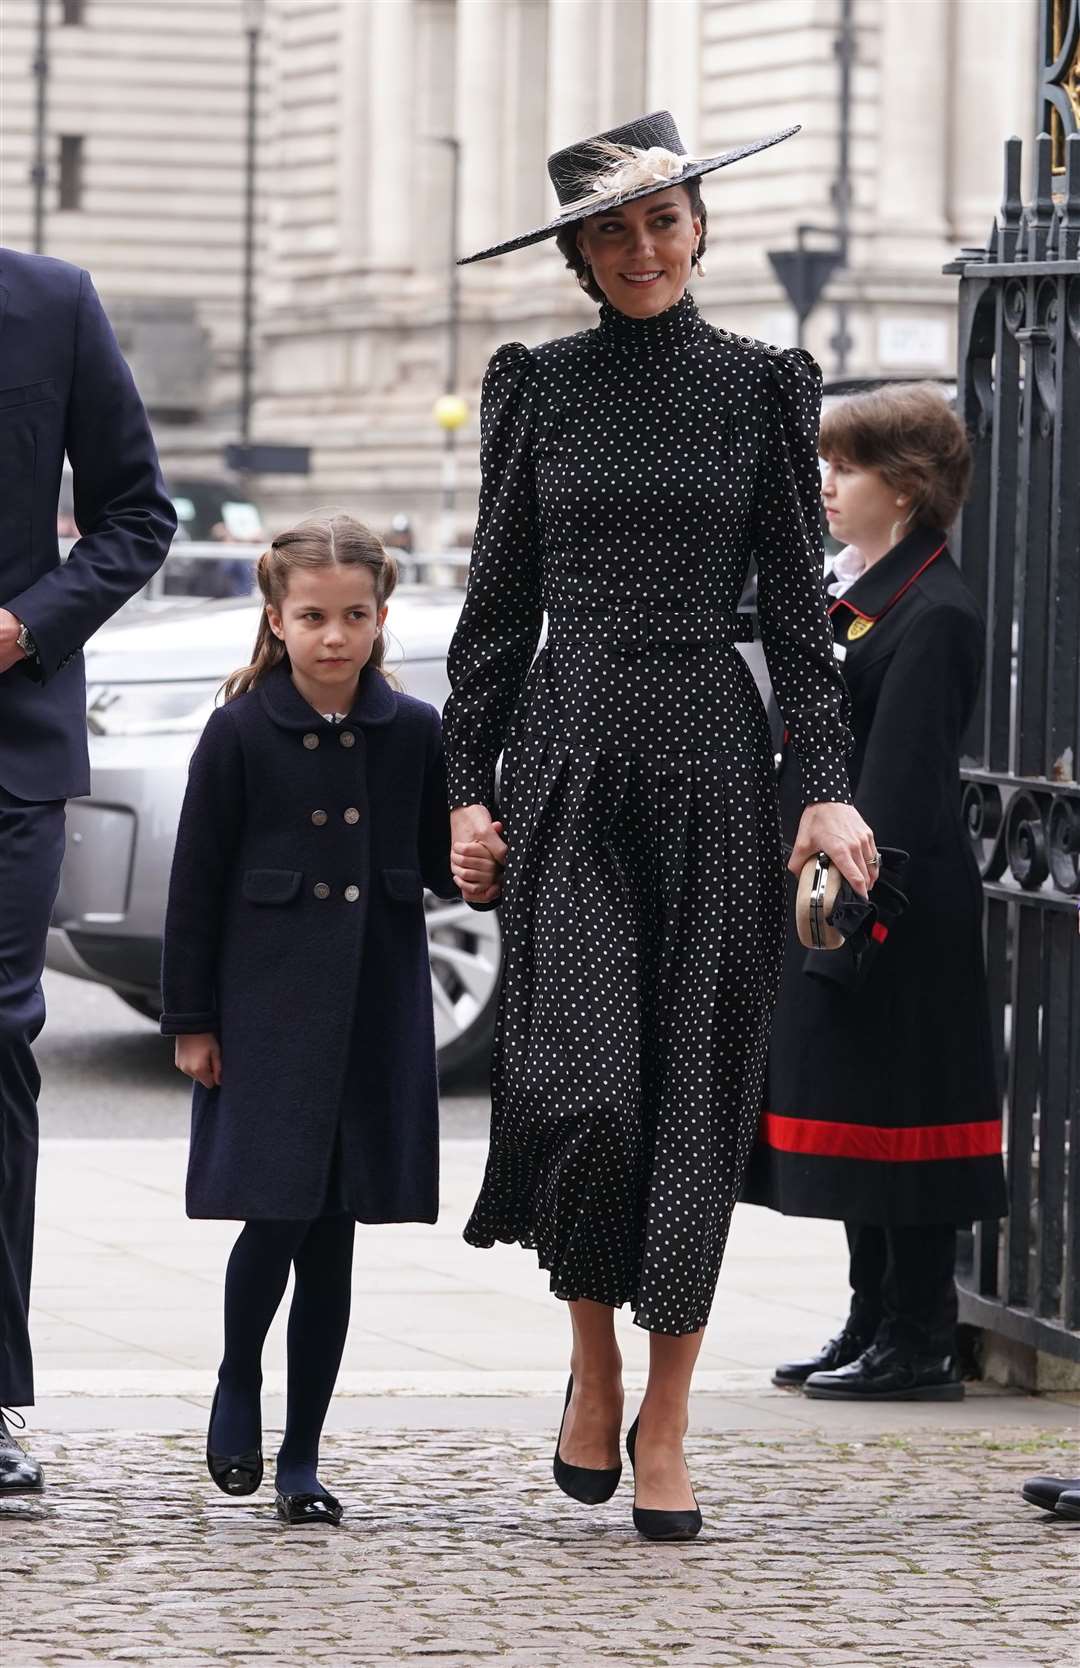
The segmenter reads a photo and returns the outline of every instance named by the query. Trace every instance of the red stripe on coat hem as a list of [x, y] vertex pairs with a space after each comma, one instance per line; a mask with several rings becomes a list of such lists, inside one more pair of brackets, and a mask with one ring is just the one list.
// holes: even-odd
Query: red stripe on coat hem
[[758, 1138], [776, 1150], [807, 1155], [887, 1162], [920, 1162], [993, 1156], [1001, 1152], [1001, 1123], [997, 1120], [923, 1126], [914, 1128], [869, 1126], [794, 1117], [765, 1112], [761, 1118]]

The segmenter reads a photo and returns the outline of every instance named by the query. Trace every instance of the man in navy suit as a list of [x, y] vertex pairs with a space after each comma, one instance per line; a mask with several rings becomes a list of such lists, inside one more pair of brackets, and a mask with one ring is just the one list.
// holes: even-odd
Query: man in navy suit
[[[177, 523], [162, 480], [148, 419], [88, 273], [61, 261], [0, 248], [0, 1497], [41, 1491], [41, 1468], [12, 1437], [2, 1409], [33, 1404], [34, 1390], [28, 1327], [37, 1153], [37, 1098], [40, 1082], [31, 1047], [45, 1020], [41, 980], [50, 913], [56, 896], [64, 847], [65, 799], [90, 792], [82, 645], [154, 573], [167, 553]], [[61, 564], [56, 537], [57, 507], [65, 451], [73, 469], [75, 519], [82, 535]]]

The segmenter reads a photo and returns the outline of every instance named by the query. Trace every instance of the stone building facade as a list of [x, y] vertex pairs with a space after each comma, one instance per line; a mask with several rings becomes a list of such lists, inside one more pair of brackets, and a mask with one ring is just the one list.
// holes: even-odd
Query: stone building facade
[[[796, 224], [832, 225], [839, 119], [836, 38], [842, 0], [266, 0], [261, 56], [260, 233], [255, 437], [312, 445], [312, 477], [263, 479], [263, 495], [277, 518], [318, 502], [346, 502], [383, 528], [396, 511], [410, 514], [423, 542], [436, 535], [442, 439], [431, 414], [447, 365], [453, 147], [460, 153], [458, 250], [466, 252], [541, 223], [554, 208], [544, 164], [549, 150], [647, 109], [670, 107], [690, 149], [706, 154], [801, 120], [798, 138], [703, 181], [711, 221], [706, 276], [694, 284], [708, 318], [778, 343], [794, 340], [794, 318], [764, 252], [793, 246]], [[47, 248], [93, 267], [108, 304], [190, 303], [209, 355], [201, 422], [161, 430], [166, 461], [180, 448], [212, 458], [232, 419], [240, 309], [244, 56], [241, 0], [79, 0], [82, 24], [63, 24], [72, 0], [51, 0], [51, 144], [64, 132], [86, 133], [84, 208], [49, 216]], [[807, 344], [831, 374], [837, 301], [845, 303], [849, 375], [948, 375], [953, 366], [954, 284], [939, 271], [960, 245], [985, 240], [998, 200], [1001, 138], [1031, 130], [1038, 0], [853, 0], [856, 43], [851, 112], [851, 260], [809, 322]], [[487, 356], [504, 339], [533, 342], [587, 325], [593, 314], [550, 242], [461, 272], [460, 387], [473, 413], [460, 439], [462, 536], [474, 505], [477, 393]], [[4, 141], [0, 158], [0, 237], [28, 244], [34, 0], [4, 0], [0, 21]]]

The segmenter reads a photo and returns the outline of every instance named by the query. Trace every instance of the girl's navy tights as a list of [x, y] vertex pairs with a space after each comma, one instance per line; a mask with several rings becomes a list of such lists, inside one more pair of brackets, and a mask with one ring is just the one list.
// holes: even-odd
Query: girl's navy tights
[[317, 1478], [320, 1436], [340, 1365], [349, 1321], [354, 1220], [350, 1214], [303, 1222], [255, 1221], [246, 1224], [235, 1243], [226, 1272], [224, 1306], [224, 1353], [219, 1373], [218, 1401], [209, 1443], [213, 1453], [239, 1453], [261, 1445], [261, 1361], [264, 1340], [286, 1290], [290, 1268], [295, 1267], [295, 1287], [289, 1315], [287, 1339], [287, 1407], [284, 1437], [277, 1457], [276, 1486], [284, 1494], [323, 1492]]

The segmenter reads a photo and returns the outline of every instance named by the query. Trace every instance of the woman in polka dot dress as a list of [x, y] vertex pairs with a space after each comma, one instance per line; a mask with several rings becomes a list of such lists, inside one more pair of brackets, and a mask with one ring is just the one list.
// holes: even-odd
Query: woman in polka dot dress
[[[649, 1387], [628, 1442], [636, 1470], [635, 1523], [653, 1538], [687, 1538], [701, 1525], [682, 1454], [689, 1388], [758, 1116], [770, 1012], [777, 992], [783, 934], [783, 869], [770, 736], [754, 680], [737, 647], [736, 609], [752, 557], [758, 562], [761, 630], [772, 679], [802, 767], [808, 800], [793, 863], [822, 848], [865, 891], [873, 836], [848, 801], [845, 691], [834, 660], [821, 579], [816, 444], [821, 378], [814, 361], [709, 327], [685, 287], [706, 240], [697, 176], [786, 134], [720, 158], [688, 159], [670, 116], [662, 112], [555, 155], [548, 166], [564, 209], [548, 227], [472, 260], [554, 234], [585, 289], [601, 303], [599, 327], [531, 349], [512, 342], [495, 352], [482, 386], [482, 497], [465, 604], [448, 656], [452, 693], [444, 713], [457, 880], [471, 881], [465, 843], [479, 839], [506, 863], [502, 889], [505, 959], [493, 1061], [491, 1145], [485, 1180], [465, 1237], [479, 1247], [512, 1240], [534, 1249], [573, 1318], [572, 1376], [554, 1470], [566, 1492], [594, 1504], [617, 1486], [622, 1389], [613, 1310], [626, 1302], [651, 1337]], [[500, 752], [502, 835], [492, 822]], [[549, 638], [534, 662], [545, 611]]]

